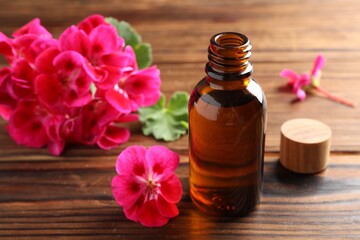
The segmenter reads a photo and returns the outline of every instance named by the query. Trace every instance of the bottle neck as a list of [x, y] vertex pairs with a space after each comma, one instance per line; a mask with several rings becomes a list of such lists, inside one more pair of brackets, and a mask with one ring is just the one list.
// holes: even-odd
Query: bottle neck
[[215, 80], [216, 82], [221, 81], [234, 81], [239, 80], [248, 79], [252, 73], [253, 69], [251, 62], [247, 59], [250, 59], [252, 46], [250, 42], [246, 36], [242, 34], [238, 33], [229, 32], [223, 32], [215, 35], [211, 38], [210, 43], [208, 50], [208, 56], [209, 62], [206, 64], [205, 71], [209, 78]]

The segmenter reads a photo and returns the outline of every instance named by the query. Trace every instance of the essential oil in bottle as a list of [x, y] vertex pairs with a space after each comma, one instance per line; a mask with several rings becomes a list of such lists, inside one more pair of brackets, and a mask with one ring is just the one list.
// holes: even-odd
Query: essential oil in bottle
[[205, 68], [206, 76], [197, 84], [192, 92], [189, 102], [189, 150], [190, 166], [189, 173], [190, 195], [195, 205], [201, 210], [209, 214], [217, 216], [238, 216], [243, 215], [253, 210], [259, 202], [262, 187], [267, 104], [265, 96], [260, 86], [251, 76], [253, 69], [252, 65], [249, 61], [252, 47], [247, 37], [241, 33], [225, 32], [214, 35], [210, 40], [208, 51], [208, 62]]

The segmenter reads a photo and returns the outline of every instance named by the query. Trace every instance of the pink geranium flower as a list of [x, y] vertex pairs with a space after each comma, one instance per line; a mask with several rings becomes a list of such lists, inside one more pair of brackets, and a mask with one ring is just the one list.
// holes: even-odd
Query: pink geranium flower
[[13, 114], [11, 116], [7, 128], [11, 137], [15, 140], [17, 144], [24, 145], [36, 148], [40, 148], [46, 145], [48, 141], [48, 138], [46, 134], [45, 123], [47, 116], [45, 112], [41, 111], [37, 106], [36, 102], [26, 102], [24, 101], [19, 103]]
[[339, 97], [329, 92], [320, 86], [321, 70], [325, 64], [326, 58], [320, 53], [316, 58], [312, 69], [310, 73], [299, 74], [294, 71], [289, 69], [285, 69], [280, 72], [280, 76], [288, 79], [288, 85], [292, 90], [292, 92], [296, 94], [298, 100], [303, 101], [306, 97], [306, 91], [314, 90], [322, 94], [326, 97], [333, 100], [351, 107], [355, 107], [355, 103]]
[[59, 46], [61, 51], [67, 51], [69, 50], [76, 51], [81, 54], [86, 58], [87, 58], [97, 76], [95, 82], [97, 87], [103, 89], [108, 89], [114, 86], [124, 75], [126, 73], [137, 70], [136, 58], [130, 46], [125, 47], [125, 43], [123, 38], [119, 37], [115, 28], [111, 25], [103, 23], [92, 28], [88, 34], [83, 30], [75, 26], [71, 26], [63, 32], [59, 38]]
[[90, 85], [94, 77], [88, 73], [87, 66], [87, 60], [80, 54], [74, 51], [67, 51], [59, 53], [54, 59], [44, 59], [53, 63], [53, 71], [49, 74], [39, 74], [36, 79], [35, 84], [35, 90], [38, 95], [39, 99], [42, 103], [50, 108], [54, 107], [58, 108], [67, 107], [80, 107], [89, 103], [92, 99], [90, 88]]
[[17, 144], [37, 148], [43, 147], [47, 145], [50, 152], [55, 155], [59, 155], [63, 150], [65, 144], [65, 140], [61, 132], [63, 121], [64, 123], [64, 117], [60, 115], [54, 115], [50, 113], [35, 101], [21, 101], [15, 110], [11, 115], [7, 129], [10, 135], [15, 141]]
[[55, 155], [59, 155], [63, 150], [66, 143], [79, 143], [89, 145], [97, 145], [103, 149], [110, 149], [129, 140], [130, 130], [119, 124], [138, 120], [137, 110], [141, 107], [151, 106], [160, 98], [160, 72], [155, 66], [145, 69], [139, 70], [137, 64], [135, 53], [131, 46], [126, 46], [123, 38], [119, 36], [116, 28], [105, 21], [104, 17], [100, 15], [92, 15], [80, 22], [77, 26], [73, 25], [60, 34], [59, 40], [54, 38], [40, 23], [39, 19], [33, 20], [14, 32], [13, 38], [9, 38], [0, 32], [0, 54], [4, 56], [10, 65], [0, 69], [0, 116], [8, 121], [7, 130], [17, 144], [38, 148], [47, 146], [50, 152]]
[[44, 38], [52, 38], [52, 36], [46, 29], [46, 28], [41, 25], [40, 20], [39, 18], [36, 18], [34, 19], [17, 30], [13, 33], [14, 38], [15, 37], [18, 37], [24, 35], [31, 34]]
[[288, 85], [292, 88], [292, 92], [296, 94], [299, 100], [303, 101], [305, 99], [306, 95], [305, 91], [302, 88], [309, 85], [311, 81], [309, 75], [307, 74], [303, 74], [301, 75], [289, 69], [285, 69], [281, 71], [280, 76], [286, 78], [288, 78]]
[[179, 179], [174, 172], [179, 163], [179, 156], [175, 153], [164, 147], [160, 146], [154, 146], [147, 149], [142, 146], [131, 146], [124, 150], [119, 156], [116, 163], [116, 170], [119, 175], [113, 178], [112, 183], [113, 194], [118, 204], [123, 207], [123, 210], [127, 218], [135, 222], [139, 222], [145, 226], [152, 227], [157, 227], [165, 225], [169, 219], [177, 216], [179, 212], [176, 203], [180, 201], [182, 194], [182, 187]]
[[137, 111], [141, 106], [145, 107], [150, 106], [156, 103], [160, 96], [160, 92], [155, 90], [160, 88], [160, 71], [155, 67], [150, 67], [152, 68], [144, 69], [139, 71], [135, 71], [117, 83], [119, 84], [114, 85], [114, 88], [109, 90], [105, 93], [105, 99], [115, 108], [120, 112], [124, 113], [128, 113], [133, 111]]
[[[76, 119], [70, 120], [69, 119], [68, 126], [72, 127], [67, 129], [69, 133], [68, 137], [71, 141], [91, 145], [96, 144], [103, 149], [109, 149], [122, 143], [127, 142], [130, 136], [130, 131], [126, 128], [114, 125], [114, 122], [118, 122], [118, 121], [122, 114], [120, 113], [105, 101], [99, 99], [91, 101], [87, 106], [83, 107], [81, 112]], [[129, 122], [138, 120], [130, 115], [126, 115], [130, 118]], [[128, 122], [122, 119], [119, 122]]]

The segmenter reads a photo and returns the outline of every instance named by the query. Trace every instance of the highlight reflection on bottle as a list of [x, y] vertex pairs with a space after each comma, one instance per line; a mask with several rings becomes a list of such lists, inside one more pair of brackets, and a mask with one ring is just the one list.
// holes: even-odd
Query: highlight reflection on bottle
[[208, 54], [209, 61], [206, 65], [206, 77], [197, 84], [192, 93], [189, 102], [189, 118], [190, 196], [197, 207], [208, 214], [220, 216], [238, 216], [249, 212], [254, 209], [259, 201], [262, 187], [267, 104], [265, 96], [260, 86], [250, 76], [253, 69], [251, 64], [248, 60], [251, 54], [251, 44], [245, 35], [237, 33], [228, 32], [214, 35], [211, 39]]

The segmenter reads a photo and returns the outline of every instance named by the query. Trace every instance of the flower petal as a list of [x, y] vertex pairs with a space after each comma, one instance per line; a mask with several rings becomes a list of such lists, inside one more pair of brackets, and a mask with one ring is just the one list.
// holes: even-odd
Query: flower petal
[[31, 49], [31, 45], [37, 40], [40, 38], [36, 35], [32, 34], [26, 34], [15, 38], [13, 41], [13, 45], [16, 50], [18, 56], [20, 56], [27, 61], [33, 63], [35, 58], [34, 54]]
[[0, 117], [7, 121], [9, 121], [11, 115], [13, 111], [14, 110], [9, 107], [5, 105], [1, 105], [0, 103]]
[[130, 208], [123, 208], [124, 213], [126, 217], [130, 220], [137, 222], [139, 221], [140, 213], [141, 210], [144, 202], [144, 197], [141, 195], [140, 197], [134, 205]]
[[157, 208], [155, 200], [151, 200], [146, 202], [145, 202], [140, 211], [140, 213], [139, 220], [142, 225], [149, 227], [160, 227], [164, 225], [168, 222], [169, 218], [162, 216], [159, 212]]
[[291, 87], [292, 86], [299, 80], [300, 77], [301, 76], [292, 70], [288, 69], [285, 69], [280, 72], [280, 76], [284, 78], [288, 78], [288, 83]]
[[11, 43], [11, 39], [7, 38], [8, 37], [1, 32], [0, 33], [0, 54], [4, 55], [10, 63], [11, 62], [12, 62], [14, 56], [13, 47]]
[[76, 27], [72, 26], [68, 28], [60, 35], [59, 40], [59, 45], [60, 51], [62, 51], [71, 50], [76, 51], [84, 56], [87, 56], [90, 48], [90, 42], [88, 38], [88, 37], [84, 31], [80, 30]]
[[130, 175], [143, 176], [146, 172], [147, 165], [146, 164], [146, 148], [142, 146], [130, 146], [121, 152], [117, 159], [116, 166], [116, 170], [119, 175]]
[[178, 177], [174, 174], [171, 174], [168, 178], [164, 179], [162, 179], [160, 189], [160, 193], [164, 198], [167, 202], [172, 203], [176, 203], [180, 201], [182, 196], [182, 186], [181, 182]]
[[13, 63], [12, 82], [12, 88], [11, 90], [15, 97], [19, 99], [27, 99], [27, 100], [33, 97], [34, 93], [33, 87], [33, 83], [35, 79], [35, 73], [31, 66], [29, 64], [25, 59], [20, 59]]
[[112, 53], [113, 52], [118, 49], [118, 35], [116, 29], [111, 25], [102, 24], [93, 29], [89, 35], [89, 39], [91, 43], [90, 46], [91, 52], [91, 56], [100, 56]]
[[10, 135], [15, 141], [17, 144], [35, 148], [40, 148], [46, 145], [48, 140], [45, 132], [44, 127], [41, 122], [35, 119], [31, 120], [32, 121], [27, 121], [27, 124], [20, 128], [15, 128], [13, 124], [11, 124], [11, 117], [9, 123], [10, 124], [6, 127]]
[[4, 84], [5, 86], [6, 81], [10, 79], [11, 75], [11, 68], [9, 67], [4, 67], [0, 69], [0, 86]]
[[302, 74], [298, 80], [294, 83], [293, 88], [293, 92], [296, 93], [297, 93], [299, 89], [301, 89], [305, 86], [309, 85], [311, 83], [310, 76], [306, 73], [304, 74]]
[[179, 163], [180, 159], [179, 155], [176, 153], [163, 146], [151, 146], [146, 153], [146, 158], [149, 163], [149, 167], [152, 168], [153, 172], [158, 174], [162, 174], [166, 171], [169, 171], [174, 172], [177, 167]]
[[109, 125], [106, 130], [103, 136], [97, 143], [100, 148], [105, 149], [110, 149], [122, 143], [127, 142], [130, 136], [130, 132], [127, 128], [123, 128], [110, 125]]
[[62, 93], [62, 89], [60, 84], [56, 78], [52, 75], [44, 74], [38, 75], [35, 81], [35, 93], [36, 93], [38, 97], [40, 102], [47, 106], [51, 108], [58, 104], [60, 100]]
[[51, 74], [54, 73], [55, 69], [54, 71], [53, 61], [56, 56], [60, 53], [57, 47], [51, 47], [53, 48], [49, 48], [41, 53], [35, 60], [35, 64], [36, 68], [39, 72]]
[[46, 132], [49, 139], [48, 146], [49, 152], [56, 156], [60, 155], [63, 150], [65, 146], [65, 139], [61, 134], [61, 127], [65, 119], [60, 115], [59, 115], [48, 119], [45, 125]]
[[[117, 203], [125, 209], [128, 208], [132, 208], [138, 201], [141, 195], [144, 191], [145, 184], [144, 186], [143, 186], [136, 181], [132, 176], [127, 176], [124, 175], [120, 176], [115, 176], [112, 180], [111, 187], [112, 185], [112, 191], [115, 199]], [[137, 203], [142, 205], [142, 202]]]
[[[36, 58], [44, 51], [49, 48], [57, 48], [57, 40], [53, 39], [40, 38], [36, 38], [32, 39], [33, 36], [24, 35], [14, 40], [14, 43], [20, 48], [19, 53], [19, 55], [23, 56], [27, 61], [31, 63], [35, 63]], [[30, 39], [25, 39], [28, 38]]]
[[127, 128], [119, 127], [113, 125], [109, 125], [105, 133], [107, 138], [108, 139], [119, 144], [127, 141], [130, 135], [130, 131]]
[[64, 101], [66, 106], [71, 107], [82, 107], [88, 104], [92, 100], [92, 96], [90, 90], [88, 92], [82, 93], [84, 94], [79, 93], [79, 90], [70, 89], [66, 89], [68, 90], [64, 93]]
[[58, 44], [58, 41], [55, 39], [37, 38], [30, 46], [30, 48], [33, 59], [34, 59], [41, 53], [49, 48], [57, 48]]
[[89, 16], [83, 20], [78, 24], [78, 28], [82, 30], [86, 33], [89, 34], [92, 30], [94, 28], [100, 25], [101, 24], [106, 24], [105, 19], [102, 15], [96, 14]]
[[49, 152], [55, 156], [59, 156], [63, 151], [65, 146], [65, 141], [60, 141], [52, 142], [52, 141], [48, 143], [48, 148]]
[[104, 98], [102, 97], [98, 100], [94, 100], [87, 106], [91, 106], [95, 108], [95, 112], [92, 114], [95, 114], [97, 119], [97, 123], [96, 123], [99, 127], [100, 128], [106, 127], [107, 126], [116, 119], [119, 115], [118, 111], [114, 108], [107, 102], [102, 100]]
[[[83, 67], [85, 60], [83, 56], [77, 52], [75, 51], [64, 51], [54, 58], [53, 62], [54, 66], [57, 70], [63, 74], [71, 75], [72, 79], [77, 77], [78, 76], [80, 71], [84, 69]], [[77, 75], [71, 73], [75, 72], [78, 73]]]
[[4, 67], [0, 69], [0, 115], [3, 119], [8, 121], [10, 117], [11, 114], [16, 107], [17, 106], [17, 102], [13, 97], [8, 89], [11, 84], [11, 69], [8, 67]]
[[141, 107], [145, 107], [150, 106], [156, 103], [159, 99], [161, 94], [160, 91], [160, 82], [161, 84], [160, 76], [160, 72], [154, 65], [153, 67], [134, 72], [130, 75], [126, 79], [123, 86], [124, 90], [128, 93], [129, 97], [135, 100], [140, 99], [143, 101], [139, 102], [138, 100], [137, 104]]
[[41, 118], [35, 116], [35, 102], [20, 102], [17, 108], [11, 116], [8, 124], [7, 129], [10, 135], [15, 141], [18, 145], [24, 145], [30, 147], [39, 148], [44, 146], [48, 143], [48, 138]]
[[105, 98], [111, 106], [118, 110], [121, 114], [122, 113], [126, 114], [131, 112], [131, 103], [126, 93], [121, 88], [117, 90], [113, 89], [108, 90], [105, 94]]
[[12, 75], [13, 75], [12, 79], [15, 84], [20, 87], [28, 89], [32, 88], [33, 82], [35, 79], [36, 74], [30, 65], [27, 61], [23, 59], [20, 59], [13, 63], [13, 70]]
[[97, 70], [97, 79], [95, 79], [99, 81], [97, 83], [97, 87], [98, 87], [103, 90], [107, 90], [113, 88], [116, 83], [120, 80], [122, 76], [122, 72], [120, 68], [111, 66], [102, 65], [101, 67], [96, 67], [95, 70]]
[[300, 89], [298, 89], [296, 93], [298, 99], [302, 101], [306, 98], [306, 94], [304, 90]]
[[138, 68], [136, 60], [136, 56], [132, 47], [128, 45], [122, 50], [124, 51], [117, 51], [110, 53], [112, 54], [103, 55], [101, 58], [102, 63], [109, 66], [114, 66], [120, 68], [129, 68], [132, 70], [138, 70]]
[[[92, 99], [92, 97], [90, 89], [91, 79], [88, 75], [84, 69], [85, 61], [86, 61], [82, 55], [74, 51], [66, 51], [59, 54], [54, 60], [54, 68], [58, 70], [59, 80], [62, 84], [63, 94], [66, 105], [70, 107], [80, 107], [85, 105], [89, 103]], [[66, 85], [66, 87], [63, 86]]]
[[326, 58], [321, 54], [319, 54], [316, 58], [314, 62], [314, 64], [311, 72], [311, 76], [316, 78], [319, 73], [325, 64], [326, 60]]
[[174, 203], [170, 203], [168, 202], [160, 195], [157, 200], [156, 203], [157, 203], [157, 207], [161, 215], [165, 217], [172, 218], [178, 215], [179, 213], [179, 211], [177, 207]]
[[123, 114], [119, 116], [114, 120], [117, 122], [122, 123], [131, 122], [138, 121], [139, 119], [139, 115], [134, 113], [129, 113], [131, 114]]
[[34, 34], [43, 37], [48, 38], [52, 38], [52, 35], [41, 25], [40, 20], [39, 18], [36, 18], [34, 19], [23, 26], [14, 32], [13, 35], [14, 37], [18, 37], [22, 35], [29, 34]]

